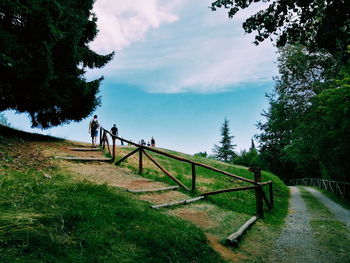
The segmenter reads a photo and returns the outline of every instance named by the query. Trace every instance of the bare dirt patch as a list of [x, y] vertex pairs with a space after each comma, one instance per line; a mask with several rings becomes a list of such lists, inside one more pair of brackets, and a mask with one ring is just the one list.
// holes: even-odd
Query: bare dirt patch
[[211, 218], [208, 210], [203, 210], [203, 206], [206, 206], [201, 204], [198, 205], [193, 205], [185, 207], [180, 207], [176, 209], [169, 211], [169, 214], [176, 215], [174, 216], [180, 217], [197, 225], [206, 228], [210, 228], [217, 227], [218, 223]]
[[235, 253], [232, 249], [221, 244], [219, 238], [214, 235], [210, 234], [206, 234], [207, 237], [209, 241], [209, 244], [226, 260], [228, 260], [231, 262], [241, 262], [248, 258], [246, 256], [239, 253]]

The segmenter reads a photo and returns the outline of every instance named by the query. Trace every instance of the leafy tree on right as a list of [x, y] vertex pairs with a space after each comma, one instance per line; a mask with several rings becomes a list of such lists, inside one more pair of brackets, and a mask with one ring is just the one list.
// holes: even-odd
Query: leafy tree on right
[[349, 44], [350, 32], [349, 28], [350, 24], [350, 5], [348, 0], [273, 0], [269, 1], [261, 0], [218, 0], [213, 2], [211, 7], [213, 11], [223, 7], [229, 9], [228, 15], [231, 19], [236, 15], [238, 11], [245, 9], [259, 2], [268, 2], [269, 4], [265, 10], [261, 10], [247, 19], [242, 26], [246, 33], [257, 32], [255, 39], [255, 44], [258, 44], [268, 38], [277, 36], [277, 47], [285, 46], [288, 43], [299, 43], [307, 47], [312, 51], [322, 49], [334, 55], [337, 54], [344, 57], [344, 59], [349, 58], [349, 54], [346, 51]]

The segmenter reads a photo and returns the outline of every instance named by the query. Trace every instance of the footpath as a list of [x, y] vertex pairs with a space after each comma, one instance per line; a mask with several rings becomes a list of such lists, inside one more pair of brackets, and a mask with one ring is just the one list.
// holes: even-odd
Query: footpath
[[289, 206], [289, 211], [283, 231], [277, 241], [268, 262], [301, 263], [332, 263], [337, 262], [341, 263], [350, 262], [350, 211], [342, 207], [315, 189], [310, 187], [299, 187], [291, 186], [290, 189], [291, 194]]

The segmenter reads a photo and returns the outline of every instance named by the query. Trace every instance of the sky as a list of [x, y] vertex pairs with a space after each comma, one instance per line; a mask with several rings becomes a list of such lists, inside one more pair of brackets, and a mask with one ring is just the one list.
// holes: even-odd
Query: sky
[[[260, 3], [247, 10], [242, 11], [233, 19], [229, 19], [224, 9], [213, 12], [209, 7], [213, 0], [135, 0], [131, 1], [117, 0], [96, 0], [94, 10], [98, 18], [99, 35], [89, 46], [102, 55], [113, 51], [117, 52], [112, 61], [105, 67], [88, 71], [85, 76], [88, 81], [104, 76], [100, 89], [103, 104], [92, 114], [97, 114], [100, 122], [104, 128], [110, 129], [115, 122], [119, 130], [119, 135], [136, 142], [142, 139], [149, 141], [152, 135], [155, 139], [157, 146], [191, 154], [205, 151], [211, 154], [213, 146], [220, 141], [220, 129], [226, 117], [228, 121], [236, 152], [250, 148], [251, 138], [257, 133], [256, 122], [262, 119], [261, 112], [269, 106], [264, 93], [272, 91], [274, 85], [272, 78], [277, 75], [277, 67], [275, 63], [277, 59], [276, 49], [270, 41], [266, 41], [256, 47], [252, 42], [255, 35], [243, 33], [242, 22], [250, 15], [263, 7]], [[8, 111], [4, 113], [13, 127], [23, 130], [51, 135], [77, 141], [90, 141], [88, 126], [91, 116], [77, 123], [72, 123], [46, 130], [32, 129], [27, 115]]]

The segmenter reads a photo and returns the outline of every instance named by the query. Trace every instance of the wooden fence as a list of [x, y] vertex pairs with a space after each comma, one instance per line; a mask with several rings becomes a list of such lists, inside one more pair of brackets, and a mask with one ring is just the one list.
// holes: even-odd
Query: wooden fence
[[317, 178], [305, 178], [301, 179], [291, 179], [289, 183], [289, 185], [299, 185], [316, 186], [320, 188], [334, 193], [337, 195], [342, 197], [342, 198], [350, 200], [350, 183], [344, 182], [333, 181]]
[[[101, 127], [100, 130], [100, 145], [103, 149], [107, 148], [108, 152], [112, 156], [112, 160], [118, 165], [131, 156], [138, 153], [139, 157], [139, 162], [138, 166], [139, 174], [142, 174], [143, 170], [143, 156], [145, 156], [154, 163], [157, 167], [177, 184], [185, 190], [195, 192], [196, 190], [196, 167], [201, 167], [251, 184], [252, 186], [241, 187], [237, 188], [223, 189], [210, 192], [202, 193], [200, 197], [204, 197], [218, 194], [238, 191], [251, 190], [255, 190], [256, 208], [256, 213], [259, 218], [264, 218], [264, 211], [263, 206], [265, 201], [269, 209], [272, 209], [274, 205], [272, 181], [265, 182], [261, 182], [261, 170], [257, 167], [248, 169], [254, 174], [254, 181], [210, 166], [181, 157], [164, 152], [154, 148], [141, 145], [117, 136], [113, 135], [107, 130]], [[148, 152], [152, 152], [158, 154], [183, 162], [191, 164], [192, 175], [191, 182], [191, 189], [190, 189], [157, 162]], [[136, 149], [127, 154], [117, 161], [115, 152], [116, 140], [120, 140], [122, 142], [136, 147]], [[268, 198], [263, 188], [264, 186], [268, 186]], [[112, 150], [110, 148], [108, 137], [110, 137], [112, 142], [111, 144]]]

